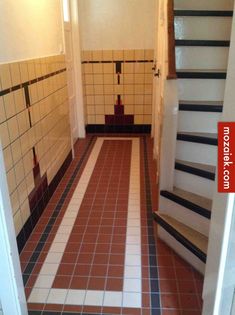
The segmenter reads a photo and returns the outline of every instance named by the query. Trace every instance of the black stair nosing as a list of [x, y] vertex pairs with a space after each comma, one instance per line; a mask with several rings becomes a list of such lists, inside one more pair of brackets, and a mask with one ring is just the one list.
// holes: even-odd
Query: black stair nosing
[[229, 47], [230, 45], [230, 41], [228, 40], [193, 40], [187, 39], [189, 40], [181, 39], [175, 39], [175, 46], [195, 46], [212, 47]]
[[233, 11], [225, 10], [176, 10], [178, 9], [174, 10], [174, 16], [178, 17], [181, 16], [192, 16], [201, 17], [199, 16], [206, 17], [232, 17], [233, 15]]
[[206, 263], [206, 261], [207, 255], [202, 251], [194, 244], [190, 241], [174, 228], [169, 224], [162, 218], [155, 213], [153, 213], [153, 217], [156, 222], [162, 227], [173, 237], [178, 241], [191, 252], [196, 256], [203, 262]]
[[196, 104], [190, 104], [190, 102], [188, 103], [179, 103], [179, 110], [182, 111], [189, 111], [206, 112], [217, 112], [221, 113], [223, 110], [223, 106], [221, 105], [216, 105]]
[[207, 209], [198, 205], [198, 204], [192, 202], [184, 198], [179, 196], [173, 192], [172, 192], [165, 190], [161, 190], [160, 193], [160, 195], [172, 201], [177, 203], [182, 206], [208, 219], [212, 218], [211, 217], [211, 211], [210, 211]]
[[179, 79], [226, 79], [226, 72], [214, 71], [207, 70], [205, 71], [199, 71], [195, 70], [185, 71], [183, 70], [179, 71], [177, 70], [176, 72], [178, 80]]
[[183, 163], [177, 162], [175, 162], [175, 169], [181, 171], [194, 175], [208, 179], [214, 181], [215, 179], [215, 173], [208, 171], [195, 167], [187, 165]]
[[177, 135], [177, 140], [189, 142], [192, 142], [205, 144], [217, 146], [218, 144], [218, 139], [214, 138], [207, 137], [205, 134], [205, 136], [190, 134], [186, 134], [182, 132], [178, 132]]

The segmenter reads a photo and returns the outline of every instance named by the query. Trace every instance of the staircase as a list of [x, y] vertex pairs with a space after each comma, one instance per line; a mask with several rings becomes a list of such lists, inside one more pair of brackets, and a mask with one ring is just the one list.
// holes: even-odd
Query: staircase
[[223, 103], [231, 27], [233, 12], [233, 1], [214, 0], [210, 1], [198, 0], [175, 0], [174, 20], [175, 26], [175, 49], [179, 96], [178, 128], [175, 158], [174, 185], [172, 191], [160, 190], [159, 211], [154, 213], [154, 218], [158, 225], [158, 236], [200, 272], [204, 273], [206, 260], [208, 239], [217, 159], [217, 123], [220, 119]]

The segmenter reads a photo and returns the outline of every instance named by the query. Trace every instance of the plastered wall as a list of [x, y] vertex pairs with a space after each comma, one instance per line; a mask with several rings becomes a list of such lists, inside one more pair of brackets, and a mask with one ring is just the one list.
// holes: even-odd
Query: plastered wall
[[63, 49], [62, 23], [61, 12], [61, 4], [60, 0], [22, 0], [18, 1], [14, 0], [2, 0], [0, 3], [0, 41], [1, 45], [0, 54], [0, 63], [29, 59], [59, 54]]
[[92, 131], [94, 126], [96, 131], [101, 130], [99, 126], [119, 126], [115, 129], [105, 129], [108, 130], [119, 131], [122, 126], [128, 126], [128, 130], [131, 130], [130, 126], [151, 126], [152, 102], [152, 87], [153, 75], [152, 70], [154, 55], [155, 22], [156, 10], [155, 6], [156, 0], [150, 0], [146, 1], [140, 0], [99, 0], [95, 1], [89, 0], [78, 0], [81, 40], [83, 71], [83, 81], [84, 99], [86, 116], [87, 130]]
[[78, 4], [81, 33], [81, 44], [83, 50], [112, 50], [145, 49], [153, 49], [154, 45], [154, 39], [155, 8], [155, 0], [105, 0], [78, 0]]

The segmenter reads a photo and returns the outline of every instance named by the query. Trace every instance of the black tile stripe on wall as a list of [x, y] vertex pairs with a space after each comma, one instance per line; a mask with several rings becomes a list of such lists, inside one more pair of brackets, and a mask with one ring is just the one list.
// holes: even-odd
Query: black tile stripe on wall
[[160, 288], [158, 278], [158, 268], [156, 254], [156, 247], [154, 235], [154, 231], [152, 215], [152, 203], [151, 192], [150, 177], [149, 173], [147, 144], [146, 137], [143, 137], [144, 158], [145, 190], [146, 205], [147, 215], [148, 235], [149, 257], [150, 282], [151, 294], [151, 314], [156, 315], [161, 313], [160, 308], [160, 295], [159, 297]]
[[27, 81], [23, 83], [12, 87], [4, 90], [0, 91], [0, 96], [3, 96], [19, 89], [21, 89], [29, 86], [35, 83], [39, 82], [48, 78], [56, 75], [66, 71], [66, 68], [63, 68], [63, 69], [55, 71], [40, 77], [36, 78], [32, 80]]
[[[55, 207], [51, 217], [37, 244], [37, 245], [32, 254], [28, 263], [23, 272], [23, 281], [25, 286], [30, 276], [45, 244], [53, 227], [60, 212], [67, 196], [74, 181], [91, 147], [92, 146], [94, 137], [91, 138], [86, 147], [78, 163], [65, 188], [63, 193], [60, 198], [60, 199]], [[60, 170], [54, 178], [49, 186], [49, 191], [51, 186], [51, 191], [50, 196], [48, 193], [48, 201], [58, 185], [59, 182], [63, 176], [65, 171], [61, 168]]]

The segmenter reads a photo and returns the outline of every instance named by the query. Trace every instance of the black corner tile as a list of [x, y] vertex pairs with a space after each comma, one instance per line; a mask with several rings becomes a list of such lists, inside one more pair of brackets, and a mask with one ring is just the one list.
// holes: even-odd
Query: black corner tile
[[151, 279], [150, 282], [151, 288], [151, 292], [154, 293], [158, 293], [159, 291], [159, 284], [158, 279]]
[[159, 308], [152, 308], [151, 313], [151, 315], [161, 315], [161, 309]]
[[41, 252], [34, 252], [30, 258], [30, 262], [33, 263], [37, 262], [38, 257], [39, 259], [40, 253]]
[[30, 275], [32, 272], [34, 268], [35, 264], [36, 263], [30, 263], [32, 262], [28, 263], [24, 271], [25, 276], [26, 275]]
[[158, 272], [157, 267], [151, 267], [150, 265], [150, 278], [153, 279], [158, 279]]
[[59, 312], [54, 311], [56, 312], [52, 311], [43, 311], [42, 315], [60, 315], [63, 313]]
[[39, 242], [36, 247], [35, 250], [35, 252], [41, 252], [45, 244], [46, 243]]
[[25, 287], [30, 276], [29, 274], [23, 274], [22, 276], [24, 285]]
[[159, 293], [151, 293], [151, 303], [152, 309], [160, 309], [160, 298]]
[[24, 229], [22, 229], [18, 235], [17, 238], [17, 243], [18, 251], [20, 254], [24, 246], [26, 241], [25, 240]]
[[157, 262], [156, 255], [150, 255], [149, 258], [149, 263], [151, 267], [156, 267], [157, 266]]
[[26, 222], [23, 228], [24, 230], [25, 238], [25, 242], [27, 241], [31, 233], [33, 228], [32, 229], [31, 215]]
[[42, 315], [42, 311], [38, 311], [32, 310], [34, 311], [28, 311], [28, 315]]

